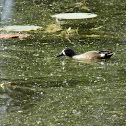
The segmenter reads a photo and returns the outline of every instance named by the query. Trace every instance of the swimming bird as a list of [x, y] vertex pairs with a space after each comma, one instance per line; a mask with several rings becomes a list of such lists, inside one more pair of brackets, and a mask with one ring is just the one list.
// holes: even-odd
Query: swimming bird
[[64, 56], [68, 56], [75, 59], [81, 60], [90, 59], [88, 60], [97, 59], [103, 59], [110, 58], [113, 54], [114, 56], [114, 52], [112, 52], [107, 50], [103, 51], [89, 51], [82, 54], [78, 55], [71, 49], [68, 48], [63, 50], [62, 51], [58, 56], [57, 54], [57, 57]]

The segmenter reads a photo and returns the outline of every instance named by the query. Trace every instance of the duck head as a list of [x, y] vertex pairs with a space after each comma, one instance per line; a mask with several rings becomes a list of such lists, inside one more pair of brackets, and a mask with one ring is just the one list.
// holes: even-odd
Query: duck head
[[66, 56], [72, 57], [76, 55], [76, 53], [71, 49], [67, 48], [67, 49], [62, 50], [62, 52], [58, 55], [55, 57]]

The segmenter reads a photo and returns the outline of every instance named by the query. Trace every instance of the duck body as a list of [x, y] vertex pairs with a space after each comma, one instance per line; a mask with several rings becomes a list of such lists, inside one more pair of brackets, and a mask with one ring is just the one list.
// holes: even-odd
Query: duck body
[[74, 59], [82, 60], [89, 59], [89, 60], [96, 59], [104, 59], [109, 58], [115, 53], [106, 50], [104, 51], [89, 51], [79, 55], [75, 55], [77, 54], [71, 49], [65, 49], [56, 57], [64, 56], [68, 56]]

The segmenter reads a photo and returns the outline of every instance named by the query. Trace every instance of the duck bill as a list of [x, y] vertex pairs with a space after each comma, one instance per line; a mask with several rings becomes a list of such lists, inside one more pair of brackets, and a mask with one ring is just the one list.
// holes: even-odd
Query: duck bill
[[62, 54], [64, 53], [60, 53], [60, 54], [55, 57], [65, 56]]

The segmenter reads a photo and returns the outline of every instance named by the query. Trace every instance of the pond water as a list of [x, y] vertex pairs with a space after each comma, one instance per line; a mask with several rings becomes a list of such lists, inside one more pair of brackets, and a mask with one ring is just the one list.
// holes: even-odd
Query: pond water
[[[1, 16], [1, 25], [32, 25], [43, 26], [42, 30], [28, 32], [32, 37], [21, 39], [16, 38], [8, 39], [0, 39], [0, 79], [1, 83], [0, 92], [0, 126], [16, 126], [20, 125], [41, 126], [55, 126], [59, 125], [68, 126], [122, 126], [126, 125], [126, 64], [125, 66], [126, 58], [126, 35], [125, 0], [94, 0], [96, 1], [66, 0], [62, 1], [54, 0], [49, 1], [45, 0], [18, 0], [10, 2], [11, 6], [7, 6], [10, 10], [11, 14], [7, 14], [3, 11], [7, 0], [2, 0], [0, 4]], [[108, 49], [116, 53], [109, 60], [92, 61], [89, 62], [85, 61], [79, 61], [66, 57], [62, 57], [56, 58], [55, 56], [61, 52], [65, 48], [71, 48], [78, 54], [92, 50], [104, 50]], [[52, 32], [47, 31], [48, 27], [56, 23], [55, 19], [51, 18], [51, 15], [58, 13], [62, 13], [64, 12], [81, 12], [88, 13], [86, 12], [94, 13], [98, 15], [96, 18], [80, 20], [64, 20], [64, 24], [62, 24], [62, 31]], [[69, 33], [68, 29], [71, 29], [75, 32]], [[78, 28], [78, 34], [76, 31]]]

